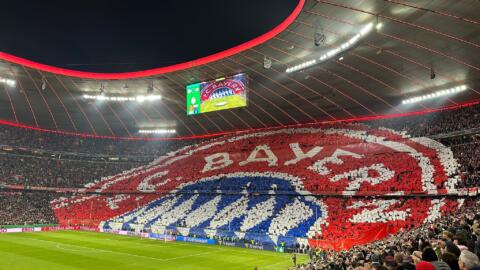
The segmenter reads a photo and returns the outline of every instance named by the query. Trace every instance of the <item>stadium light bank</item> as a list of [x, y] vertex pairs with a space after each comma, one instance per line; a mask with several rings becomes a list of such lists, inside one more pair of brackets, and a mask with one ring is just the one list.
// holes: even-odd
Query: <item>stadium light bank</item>
[[143, 130], [145, 129], [141, 129], [137, 132], [140, 134], [172, 134], [176, 133], [176, 130], [174, 129], [149, 129]]
[[444, 96], [461, 92], [465, 91], [468, 87], [465, 85], [460, 85], [462, 86], [458, 86], [447, 89], [437, 91], [433, 93], [425, 95], [410, 98], [402, 101], [402, 104], [410, 104], [422, 101], [436, 98]]
[[[355, 35], [345, 42], [339, 46], [330, 50], [318, 58], [309, 60], [294, 66], [287, 68], [285, 72], [290, 73], [301, 70], [334, 57], [339, 54], [349, 49], [359, 41], [363, 37], [367, 35], [374, 27], [374, 23], [373, 22], [366, 25]], [[382, 27], [382, 24], [378, 23], [375, 28], [379, 31]]]
[[3, 83], [11, 87], [14, 87], [16, 85], [16, 81], [12, 79], [2, 78], [0, 76], [0, 83]]
[[86, 95], [86, 94], [82, 96], [85, 99], [97, 100], [104, 101], [117, 101], [121, 102], [128, 101], [133, 101], [140, 102], [161, 100], [163, 98], [159, 95], [148, 95], [128, 96], [115, 96], [95, 95]]

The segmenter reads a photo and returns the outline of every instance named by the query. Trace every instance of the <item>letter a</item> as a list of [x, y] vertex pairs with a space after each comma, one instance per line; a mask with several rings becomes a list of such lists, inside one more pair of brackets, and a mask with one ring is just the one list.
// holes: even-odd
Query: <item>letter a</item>
[[323, 148], [318, 146], [313, 147], [312, 149], [305, 153], [300, 147], [298, 142], [296, 143], [292, 143], [291, 142], [290, 147], [295, 155], [295, 158], [291, 160], [286, 161], [283, 165], [288, 165], [295, 164], [302, 160], [306, 158], [311, 158], [318, 154]]
[[[251, 152], [249, 156], [246, 160], [239, 163], [240, 166], [244, 166], [252, 162], [268, 162], [269, 167], [270, 166], [277, 166], [277, 163], [278, 159], [272, 151], [268, 145], [259, 145]], [[260, 151], [263, 151], [266, 155], [266, 157], [262, 158], [257, 157], [257, 156]]]

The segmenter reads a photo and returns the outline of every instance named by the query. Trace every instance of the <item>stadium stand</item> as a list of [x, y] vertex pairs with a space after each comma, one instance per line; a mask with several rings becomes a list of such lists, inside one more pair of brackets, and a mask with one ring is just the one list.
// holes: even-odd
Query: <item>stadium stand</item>
[[179, 141], [136, 141], [132, 140], [128, 141], [107, 139], [70, 136], [53, 133], [44, 133], [33, 130], [4, 126], [0, 126], [0, 137], [1, 145], [6, 146], [14, 146], [32, 149], [42, 149], [52, 151], [81, 153], [88, 154], [113, 155], [132, 156], [159, 156], [183, 146], [191, 144], [195, 141], [191, 140]]
[[21, 184], [27, 186], [62, 187], [80, 187], [103, 176], [111, 174], [115, 174], [139, 165], [139, 163], [123, 162], [95, 162], [46, 158], [42, 157], [6, 154], [8, 155], [0, 155], [0, 179], [6, 184]]
[[[2, 224], [51, 223], [98, 226], [106, 230], [152, 231], [162, 233], [168, 230], [187, 236], [245, 241], [268, 245], [284, 243], [291, 249], [307, 253], [309, 246], [338, 250], [366, 244], [389, 236], [422, 230], [424, 226], [456, 212], [463, 203], [463, 199], [445, 196], [468, 195], [469, 189], [478, 187], [480, 162], [477, 155], [480, 144], [473, 130], [478, 117], [478, 106], [446, 112], [439, 112], [422, 116], [371, 121], [360, 124], [309, 125], [302, 127], [277, 129], [239, 134], [205, 141], [173, 142], [155, 142], [158, 149], [148, 146], [149, 154], [158, 155], [156, 159], [134, 159], [141, 151], [129, 153], [129, 159], [121, 161], [122, 153], [114, 149], [143, 149], [140, 142], [98, 140], [87, 138], [79, 139], [38, 132], [31, 136], [38, 139], [18, 139], [20, 132], [8, 126], [3, 133], [9, 154], [2, 156], [2, 180], [4, 188], [8, 190], [16, 186], [19, 190], [3, 194], [2, 200], [12, 206], [2, 209]], [[55, 143], [58, 138], [80, 153], [87, 153], [91, 146], [97, 150], [108, 149], [105, 153], [72, 156], [69, 147], [67, 152], [61, 152], [61, 146]], [[76, 195], [65, 194], [53, 195], [47, 192], [59, 187], [73, 189]], [[43, 192], [27, 192], [22, 186], [43, 187]], [[18, 208], [34, 214], [12, 215]], [[108, 160], [112, 152], [121, 159], [115, 161]], [[324, 150], [323, 159], [310, 159]], [[19, 156], [17, 147], [21, 147], [28, 155]], [[33, 149], [42, 149], [46, 155], [41, 156]], [[61, 156], [68, 156], [69, 160], [62, 160]], [[12, 140], [5, 134], [13, 134]]]
[[382, 240], [365, 245], [360, 245], [348, 250], [337, 252], [317, 249], [309, 251], [310, 262], [296, 266], [290, 269], [423, 269], [450, 269], [475, 270], [480, 268], [478, 256], [480, 256], [480, 221], [479, 204], [477, 199], [467, 199], [464, 203], [462, 210], [450, 215], [445, 215], [422, 225], [414, 229], [407, 229]]
[[36, 224], [52, 224], [56, 223], [56, 219], [54, 213], [49, 205], [50, 201], [58, 196], [48, 193], [34, 193], [12, 192], [2, 192], [0, 199], [0, 225], [13, 225]]
[[480, 119], [480, 106], [476, 105], [455, 109], [454, 113], [450, 110], [446, 110], [419, 116], [415, 115], [381, 120], [370, 121], [369, 124], [373, 126], [390, 128], [401, 131], [405, 131], [413, 137], [428, 136], [451, 133], [460, 131], [463, 132], [478, 128], [478, 124]]

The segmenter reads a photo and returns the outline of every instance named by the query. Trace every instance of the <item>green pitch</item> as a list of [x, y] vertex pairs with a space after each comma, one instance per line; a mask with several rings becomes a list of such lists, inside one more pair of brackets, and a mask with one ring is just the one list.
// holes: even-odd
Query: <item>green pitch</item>
[[243, 107], [247, 106], [246, 101], [246, 99], [242, 96], [237, 95], [233, 95], [231, 96], [223, 97], [204, 101], [201, 105], [201, 113], [203, 113], [220, 110], [230, 109], [239, 107]]
[[[230, 270], [237, 269], [248, 270], [258, 266], [259, 270], [267, 269], [271, 270], [286, 269], [292, 266], [291, 254], [287, 254], [213, 245], [208, 245], [177, 242], [166, 242], [118, 235], [76, 231], [59, 231], [55, 232], [22, 233], [12, 234], [0, 234], [0, 270], [28, 269], [49, 270], [90, 269], [126, 269], [130, 270], [153, 269], [169, 270], [174, 269]], [[307, 260], [306, 256], [297, 256], [298, 261], [303, 262]]]

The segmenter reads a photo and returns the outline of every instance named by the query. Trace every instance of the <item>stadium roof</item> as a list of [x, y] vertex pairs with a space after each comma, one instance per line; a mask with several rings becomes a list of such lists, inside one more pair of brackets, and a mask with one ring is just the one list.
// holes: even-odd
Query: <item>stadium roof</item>
[[[392, 114], [400, 114], [455, 105], [477, 100], [480, 96], [480, 19], [477, 14], [480, 7], [479, 1], [383, 1], [299, 0], [297, 7], [288, 18], [271, 31], [238, 46], [206, 57], [176, 65], [129, 73], [95, 73], [63, 69], [34, 62], [4, 53], [0, 53], [0, 78], [16, 80], [15, 87], [0, 84], [0, 118], [10, 122], [46, 129], [104, 136], [135, 137], [139, 129], [164, 127], [175, 128], [178, 136], [193, 136], [242, 129], [248, 129], [320, 121], [329, 121]], [[208, 80], [242, 72], [249, 74], [249, 107], [190, 116], [186, 116], [185, 99], [185, 84]], [[148, 103], [88, 101], [81, 97], [85, 94], [97, 95], [100, 88], [110, 95], [145, 95], [152, 85], [155, 93], [163, 96], [162, 100]], [[466, 85], [465, 91], [436, 98], [440, 91]], [[425, 95], [421, 102], [402, 104], [402, 100]], [[264, 59], [273, 61], [270, 68], [264, 68]], [[312, 65], [297, 66], [315, 59], [316, 63]], [[301, 70], [286, 72], [296, 68]], [[315, 45], [315, 38], [320, 46]]]

